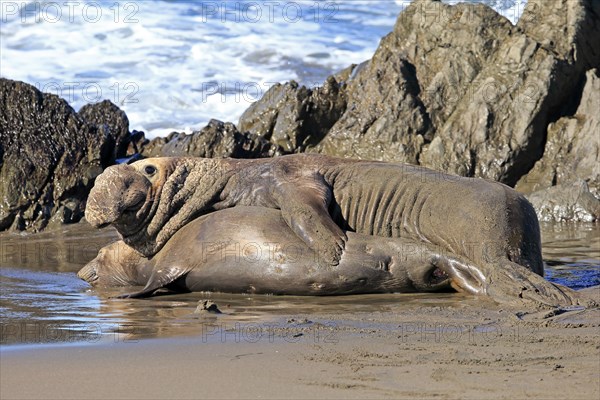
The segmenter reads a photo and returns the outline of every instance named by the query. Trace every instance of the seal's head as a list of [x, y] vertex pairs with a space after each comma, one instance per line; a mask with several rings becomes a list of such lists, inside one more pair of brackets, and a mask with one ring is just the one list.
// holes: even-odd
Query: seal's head
[[109, 167], [97, 178], [88, 198], [85, 214], [86, 220], [93, 226], [99, 228], [109, 225], [113, 225], [121, 235], [126, 242], [137, 242], [136, 237], [142, 237], [147, 234], [146, 229], [155, 215], [162, 189], [176, 165], [175, 159], [169, 159], [154, 158], [139, 161], [130, 165], [123, 164]]
[[88, 198], [85, 214], [86, 218], [95, 228], [113, 224], [126, 244], [147, 257], [155, 255], [169, 239], [174, 234], [183, 226], [210, 208], [227, 181], [228, 175], [220, 172], [219, 167], [223, 161], [213, 159], [165, 157], [141, 160], [129, 165], [120, 165], [109, 167], [97, 178]]
[[105, 287], [118, 286], [144, 285], [152, 268], [143, 268], [147, 265], [148, 260], [120, 240], [101, 249], [96, 257], [82, 268], [78, 273], [78, 277], [93, 286]]

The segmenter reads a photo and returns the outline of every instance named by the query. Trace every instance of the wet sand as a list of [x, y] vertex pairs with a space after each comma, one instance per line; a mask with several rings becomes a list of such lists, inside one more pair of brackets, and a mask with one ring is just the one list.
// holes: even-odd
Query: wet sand
[[[473, 298], [452, 298], [443, 306], [415, 302], [382, 312], [323, 313], [299, 314], [268, 324], [259, 322], [238, 324], [221, 322], [217, 314], [199, 314], [198, 331], [195, 337], [141, 340], [125, 336], [111, 338], [95, 345], [61, 345], [53, 347], [24, 349], [17, 346], [5, 346], [1, 352], [0, 399], [44, 398], [83, 399], [114, 398], [182, 399], [195, 398], [365, 398], [515, 399], [526, 398], [561, 399], [591, 399], [600, 397], [600, 310], [575, 310], [553, 315], [548, 310], [524, 315], [515, 310], [502, 310]], [[600, 301], [600, 287], [588, 289]]]

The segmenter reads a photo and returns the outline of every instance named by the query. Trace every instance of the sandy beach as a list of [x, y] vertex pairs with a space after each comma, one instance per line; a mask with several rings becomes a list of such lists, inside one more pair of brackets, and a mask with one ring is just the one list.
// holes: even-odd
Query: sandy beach
[[[429, 0], [260, 2], [256, 1], [13, 2], [0, 0], [2, 20], [0, 55], [0, 400], [23, 399], [589, 399], [600, 399], [600, 37], [600, 0]], [[256, 286], [269, 278], [261, 268], [235, 290], [218, 287], [141, 299], [116, 297], [141, 291], [146, 281], [113, 280], [137, 286], [98, 287], [94, 268], [77, 275], [105, 246], [122, 238], [151, 260], [142, 276], [154, 283], [145, 294], [166, 288], [191, 289], [210, 279], [191, 275], [204, 244], [235, 243], [227, 228], [253, 243], [284, 243], [282, 231], [328, 253], [331, 267], [344, 255], [363, 268], [365, 255], [378, 273], [409, 263], [413, 248], [388, 254], [366, 245], [355, 254], [343, 248], [340, 229], [401, 240], [424, 250], [427, 273], [402, 279], [410, 291], [449, 277], [458, 292], [408, 293], [394, 288], [361, 295], [311, 296], [341, 289], [338, 279], [361, 288], [369, 279], [335, 269], [331, 279], [306, 281], [317, 293], [286, 291], [284, 285], [260, 291]], [[284, 223], [265, 241], [259, 224], [248, 226], [246, 213], [188, 235], [184, 225], [200, 214], [238, 205], [252, 204], [279, 209]], [[304, 154], [395, 163], [394, 169], [327, 169], [325, 164], [239, 162], [217, 169], [223, 158], [254, 159]], [[584, 292], [583, 299], [545, 288], [544, 280]], [[184, 161], [115, 166], [153, 157], [185, 157]], [[228, 235], [223, 240], [199, 239], [211, 230]], [[179, 229], [187, 240], [173, 239], [161, 255], [164, 243]], [[239, 271], [220, 269], [232, 274], [220, 282], [241, 281]], [[288, 280], [294, 284], [310, 275], [299, 273]], [[220, 160], [199, 164], [188, 157]], [[483, 185], [480, 178], [508, 186]]]
[[[279, 398], [299, 399], [303, 398], [494, 399], [592, 399], [600, 396], [600, 309], [591, 309], [519, 311], [502, 309], [483, 300], [465, 296], [448, 294], [438, 302], [408, 302], [383, 312], [319, 313], [288, 315], [273, 321], [260, 320], [236, 324], [213, 314], [199, 315], [196, 334], [178, 338], [142, 340], [125, 336], [105, 337], [100, 343], [59, 345], [28, 349], [18, 346], [3, 346], [1, 356], [1, 399], [104, 399]], [[600, 299], [600, 286], [586, 291]]]

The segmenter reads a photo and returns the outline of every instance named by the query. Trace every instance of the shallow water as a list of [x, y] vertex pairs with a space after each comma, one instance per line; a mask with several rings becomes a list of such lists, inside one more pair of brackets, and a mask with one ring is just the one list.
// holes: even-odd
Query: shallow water
[[546, 278], [574, 289], [581, 289], [587, 287], [595, 286], [600, 284], [600, 225], [591, 223], [579, 224], [560, 224], [542, 223], [543, 256], [545, 264]]
[[[472, 300], [467, 296], [452, 293], [432, 294], [394, 294], [327, 297], [309, 297], [196, 293], [155, 297], [147, 300], [111, 299], [114, 295], [131, 291], [131, 288], [94, 290], [76, 277], [76, 272], [97, 253], [98, 249], [117, 238], [113, 230], [95, 231], [85, 224], [78, 224], [55, 231], [33, 235], [0, 233], [0, 307], [1, 327], [0, 344], [5, 345], [32, 345], [80, 342], [118, 342], [135, 341], [145, 338], [198, 335], [208, 342], [216, 340], [238, 341], [256, 337], [257, 333], [268, 338], [278, 327], [295, 328], [304, 333], [305, 340], [310, 340], [311, 335], [323, 335], [333, 322], [323, 316], [350, 313], [355, 315], [394, 311], [401, 311], [404, 306], [417, 304], [425, 306], [463, 305]], [[573, 288], [583, 288], [600, 284], [600, 257], [599, 226], [594, 224], [562, 225], [542, 224], [544, 257], [548, 279]], [[198, 301], [209, 299], [217, 303], [223, 314], [195, 313]], [[309, 317], [316, 314], [322, 317], [315, 319]]]

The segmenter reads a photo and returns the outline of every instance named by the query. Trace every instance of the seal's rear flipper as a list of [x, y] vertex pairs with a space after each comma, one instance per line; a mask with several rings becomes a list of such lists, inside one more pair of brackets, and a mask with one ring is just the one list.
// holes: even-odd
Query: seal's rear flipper
[[531, 302], [552, 307], [577, 305], [581, 302], [580, 295], [571, 289], [548, 281], [541, 276], [518, 264], [505, 260], [499, 260], [495, 262], [481, 265], [476, 265], [444, 257], [440, 257], [434, 260], [435, 265], [450, 276], [452, 286], [457, 290], [477, 295], [484, 295], [501, 304], [511, 303], [518, 304], [525, 302]]
[[156, 291], [167, 286], [175, 281], [189, 272], [192, 268], [188, 267], [172, 266], [166, 266], [168, 267], [155, 268], [152, 273], [145, 287], [141, 291], [117, 296], [114, 298], [143, 298], [152, 296]]
[[441, 256], [435, 256], [431, 263], [447, 274], [450, 278], [452, 287], [457, 291], [477, 295], [486, 295], [487, 280], [482, 271], [473, 265], [453, 258]]

